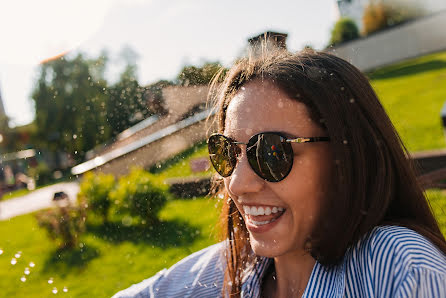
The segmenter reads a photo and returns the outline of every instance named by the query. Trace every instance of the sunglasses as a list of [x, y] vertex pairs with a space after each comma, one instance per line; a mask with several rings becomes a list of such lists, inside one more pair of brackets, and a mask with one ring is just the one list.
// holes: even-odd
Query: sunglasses
[[228, 137], [221, 134], [212, 134], [207, 141], [209, 154], [211, 162], [216, 171], [223, 177], [229, 177], [235, 168], [237, 163], [237, 158], [241, 153], [240, 144], [246, 145], [246, 153], [248, 161], [251, 167], [256, 174], [265, 180], [271, 182], [278, 182], [284, 179], [290, 172], [292, 168], [294, 153], [292, 147], [292, 143], [298, 143], [321, 142], [330, 141], [329, 137], [298, 137], [290, 139], [281, 133], [277, 132], [264, 132], [253, 135], [249, 140], [248, 143], [238, 142]]

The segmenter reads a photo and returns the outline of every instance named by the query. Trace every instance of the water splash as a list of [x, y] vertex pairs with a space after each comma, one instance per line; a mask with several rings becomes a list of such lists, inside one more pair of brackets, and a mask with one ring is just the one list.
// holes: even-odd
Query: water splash
[[19, 279], [23, 282], [27, 281], [26, 280], [26, 277], [24, 276], [23, 276]]
[[66, 287], [64, 287], [62, 291], [66, 293], [67, 291], [68, 293], [68, 288]]
[[0, 255], [2, 255], [4, 251], [2, 250], [4, 249], [0, 249]]
[[27, 266], [24, 271], [25, 276], [26, 275], [29, 275], [30, 274], [30, 270]]
[[57, 288], [55, 286], [52, 290], [53, 295], [54, 294], [57, 294], [58, 292]]
[[54, 281], [52, 277], [48, 280], [48, 284], [52, 284]]
[[17, 264], [17, 260], [14, 258], [12, 258], [10, 263], [12, 264], [10, 265], [13, 265]]
[[29, 266], [33, 268], [34, 266], [35, 268], [35, 263], [34, 262], [30, 262], [29, 265]]

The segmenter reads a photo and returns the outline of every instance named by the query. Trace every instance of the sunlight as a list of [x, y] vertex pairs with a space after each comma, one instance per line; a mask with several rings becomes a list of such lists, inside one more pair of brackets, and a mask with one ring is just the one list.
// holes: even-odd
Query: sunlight
[[1, 5], [0, 14], [0, 35], [4, 46], [0, 47], [0, 62], [10, 64], [34, 64], [52, 59], [77, 47], [90, 38], [102, 27], [106, 14], [114, 1], [98, 0], [94, 1], [82, 0], [68, 0], [62, 1], [58, 0], [20, 1], [10, 1]]

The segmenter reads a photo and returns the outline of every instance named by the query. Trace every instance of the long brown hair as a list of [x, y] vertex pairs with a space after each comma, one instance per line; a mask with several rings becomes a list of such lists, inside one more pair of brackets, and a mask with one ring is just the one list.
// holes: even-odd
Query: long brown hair
[[[311, 236], [310, 254], [323, 265], [330, 266], [339, 263], [348, 248], [376, 226], [390, 224], [409, 227], [428, 238], [441, 250], [446, 253], [446, 242], [433, 215], [422, 189], [417, 181], [414, 168], [407, 151], [365, 75], [352, 65], [340, 58], [324, 52], [306, 51], [294, 54], [282, 51], [276, 53], [266, 54], [258, 58], [244, 58], [229, 70], [222, 84], [215, 84], [213, 93], [217, 108], [218, 131], [224, 131], [227, 106], [234, 95], [245, 83], [255, 80], [267, 80], [273, 82], [291, 98], [303, 103], [308, 107], [313, 121], [325, 129], [331, 140], [336, 174], [333, 193], [323, 204], [320, 217]], [[224, 291], [231, 296], [239, 296], [241, 288], [243, 271], [252, 264], [248, 232], [236, 206], [228, 197], [221, 182], [217, 181], [214, 185], [225, 197], [221, 218], [224, 229], [223, 237], [227, 240], [228, 245], [226, 253], [227, 262]], [[214, 82], [222, 82], [217, 77]]]

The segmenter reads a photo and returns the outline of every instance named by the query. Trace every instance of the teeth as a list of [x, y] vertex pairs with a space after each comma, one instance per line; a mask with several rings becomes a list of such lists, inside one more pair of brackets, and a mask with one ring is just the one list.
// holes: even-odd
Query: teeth
[[285, 211], [283, 207], [272, 207], [252, 206], [245, 206], [247, 205], [243, 206], [243, 210], [246, 215], [258, 216], [275, 214], [279, 212]]
[[272, 219], [267, 221], [257, 221], [250, 219], [251, 223], [252, 223], [257, 226], [265, 225], [275, 221], [277, 219], [275, 218]]
[[257, 210], [257, 215], [264, 215], [265, 213], [264, 208], [263, 207], [259, 207]]
[[271, 208], [270, 207], [266, 207], [265, 210], [265, 215], [270, 215], [271, 213]]

